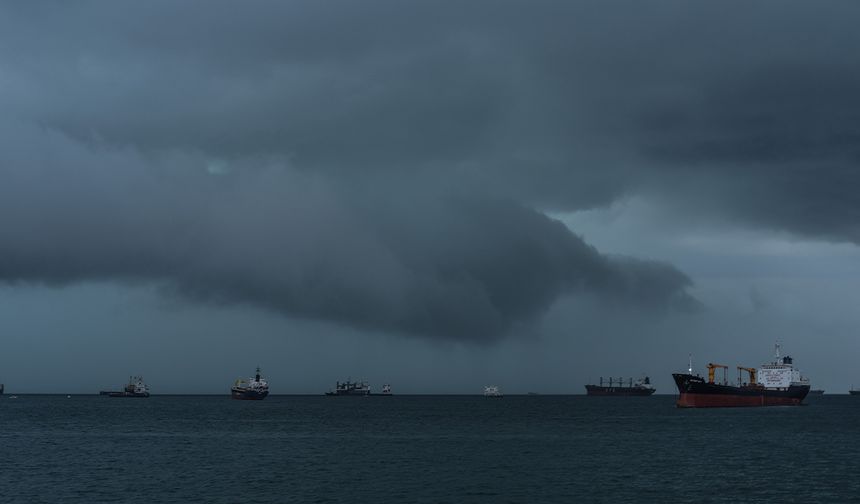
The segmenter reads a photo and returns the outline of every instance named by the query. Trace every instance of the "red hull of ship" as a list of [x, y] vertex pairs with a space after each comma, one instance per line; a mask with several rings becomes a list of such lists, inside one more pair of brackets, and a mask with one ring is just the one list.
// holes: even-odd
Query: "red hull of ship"
[[802, 404], [802, 399], [794, 397], [771, 397], [764, 395], [753, 396], [747, 395], [710, 394], [680, 393], [677, 403], [677, 407], [682, 408], [719, 407], [742, 407], [765, 406], [795, 406]]
[[680, 408], [731, 407], [796, 406], [801, 404], [809, 391], [809, 385], [801, 384], [779, 389], [768, 389], [761, 386], [751, 385], [737, 386], [707, 382], [701, 377], [688, 374], [681, 374], [675, 373], [673, 377], [676, 383], [679, 393], [676, 405]]

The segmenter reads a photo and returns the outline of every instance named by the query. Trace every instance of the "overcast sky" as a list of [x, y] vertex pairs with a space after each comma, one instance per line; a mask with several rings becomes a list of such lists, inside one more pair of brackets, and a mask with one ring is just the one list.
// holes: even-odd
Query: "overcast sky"
[[690, 352], [699, 371], [708, 361], [749, 366], [768, 360], [777, 339], [815, 386], [842, 393], [859, 381], [856, 294], [860, 278], [860, 123], [859, 6], [853, 2], [738, 2], [718, 5], [684, 2], [390, 2], [25, 2], [0, 5], [0, 382], [19, 392], [91, 392], [121, 384], [129, 374], [143, 374], [155, 392], [225, 392], [234, 379], [262, 365], [275, 393], [320, 393], [348, 376], [392, 385], [395, 392], [477, 393], [494, 383], [507, 392], [582, 393], [584, 383], [602, 376], [651, 376], [661, 393], [674, 393], [670, 372], [686, 368]]

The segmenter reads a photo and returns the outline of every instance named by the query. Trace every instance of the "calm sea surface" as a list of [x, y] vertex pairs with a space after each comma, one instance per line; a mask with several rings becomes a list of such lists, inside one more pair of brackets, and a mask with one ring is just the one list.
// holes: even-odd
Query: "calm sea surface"
[[402, 503], [521, 502], [860, 502], [860, 397], [827, 396], [810, 398], [805, 407], [676, 410], [673, 395], [644, 398], [590, 398], [582, 396], [510, 396], [500, 399], [466, 396], [412, 396], [341, 398], [301, 396], [271, 396], [263, 402], [232, 401], [226, 396], [157, 396], [147, 399], [116, 399], [94, 396], [0, 396], [0, 503], [191, 502], [231, 503], [332, 502]]

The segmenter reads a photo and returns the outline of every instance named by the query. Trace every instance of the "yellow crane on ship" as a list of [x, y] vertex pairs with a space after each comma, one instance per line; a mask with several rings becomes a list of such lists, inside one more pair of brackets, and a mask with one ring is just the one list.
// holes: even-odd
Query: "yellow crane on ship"
[[707, 367], [708, 371], [708, 383], [715, 383], [714, 379], [715, 377], [715, 371], [718, 367], [723, 369], [723, 384], [727, 384], [727, 372], [728, 366], [719, 364], [708, 363]]
[[737, 366], [738, 372], [738, 385], [742, 384], [742, 374], [745, 370], [749, 375], [749, 380], [748, 385], [757, 385], [757, 368], [751, 368], [747, 367]]

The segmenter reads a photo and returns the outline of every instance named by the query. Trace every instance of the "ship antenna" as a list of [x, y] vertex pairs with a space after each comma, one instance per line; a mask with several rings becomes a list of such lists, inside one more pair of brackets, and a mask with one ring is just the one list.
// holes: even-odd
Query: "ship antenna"
[[692, 359], [691, 354], [692, 353], [688, 354], [689, 361], [688, 366], [688, 374], [692, 375]]

